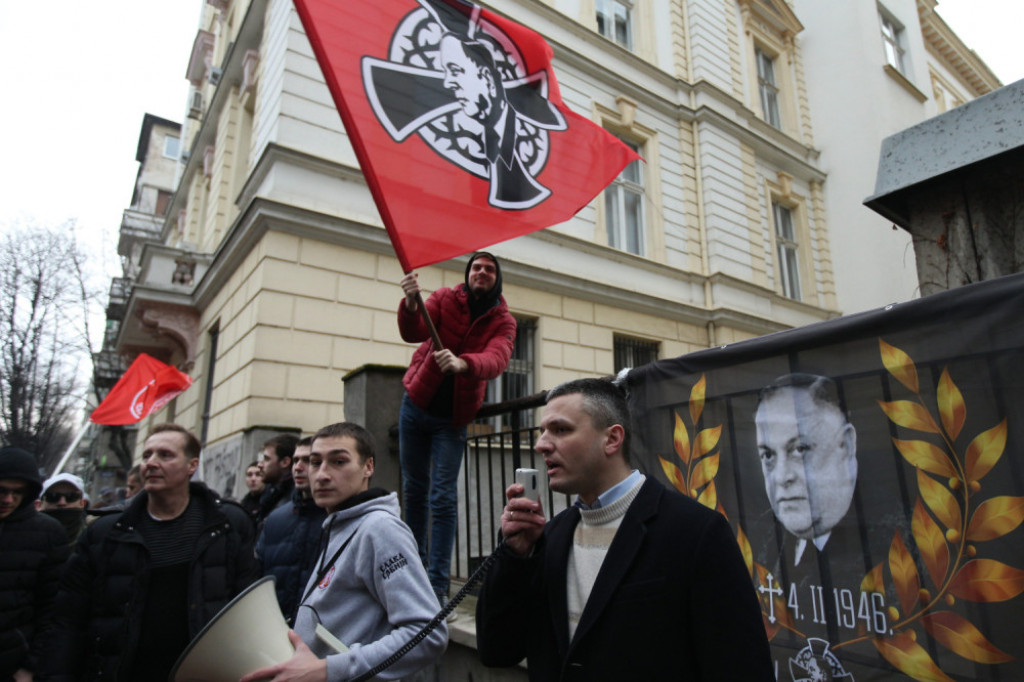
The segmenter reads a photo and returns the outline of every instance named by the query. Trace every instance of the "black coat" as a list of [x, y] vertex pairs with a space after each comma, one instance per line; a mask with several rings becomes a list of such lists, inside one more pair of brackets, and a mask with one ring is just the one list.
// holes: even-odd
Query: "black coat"
[[596, 579], [573, 640], [569, 640], [566, 571], [580, 510], [570, 507], [546, 525], [544, 533], [531, 558], [518, 558], [502, 547], [496, 565], [487, 573], [477, 606], [477, 638], [480, 660], [487, 666], [513, 666], [527, 656], [530, 680], [714, 680], [775, 681], [769, 649], [758, 602], [738, 545], [724, 517], [648, 478], [625, 514]]
[[318, 557], [318, 550], [323, 522], [327, 515], [326, 510], [317, 506], [311, 498], [304, 498], [296, 491], [289, 503], [274, 510], [266, 519], [256, 546], [256, 556], [261, 565], [263, 576], [274, 576], [277, 597], [284, 616], [290, 619], [294, 614]]
[[[43, 679], [66, 680], [123, 680], [131, 669], [149, 591], [159, 587], [150, 583], [149, 555], [144, 539], [136, 529], [139, 520], [147, 511], [147, 494], [143, 492], [132, 498], [126, 511], [98, 518], [80, 538], [63, 577], [57, 599], [55, 632]], [[254, 529], [248, 516], [236, 503], [223, 501], [202, 484], [191, 483], [190, 495], [200, 501], [204, 519], [204, 530], [196, 544], [188, 575], [188, 630], [191, 639], [234, 597], [258, 577], [253, 551]]]
[[70, 549], [64, 529], [57, 521], [36, 511], [31, 496], [27, 494], [23, 504], [0, 522], [0, 680], [4, 680], [21, 667], [32, 671], [36, 669], [44, 632], [51, 614], [54, 596], [56, 592], [61, 568], [68, 556]]

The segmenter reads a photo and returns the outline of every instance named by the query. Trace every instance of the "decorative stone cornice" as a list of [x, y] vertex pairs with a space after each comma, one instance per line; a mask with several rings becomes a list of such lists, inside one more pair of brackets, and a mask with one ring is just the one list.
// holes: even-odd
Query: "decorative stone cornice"
[[143, 327], [150, 331], [155, 340], [170, 340], [174, 345], [172, 356], [174, 363], [183, 371], [188, 372], [194, 367], [197, 350], [200, 322], [198, 311], [194, 309], [153, 301], [142, 304], [136, 312], [137, 316]]

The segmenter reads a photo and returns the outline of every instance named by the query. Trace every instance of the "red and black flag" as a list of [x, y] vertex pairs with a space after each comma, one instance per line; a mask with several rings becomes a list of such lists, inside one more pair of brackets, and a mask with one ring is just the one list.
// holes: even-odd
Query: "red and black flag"
[[136, 423], [160, 409], [192, 384], [192, 379], [174, 367], [167, 365], [144, 353], [140, 354], [112, 388], [106, 397], [92, 413], [90, 417], [92, 422], [107, 425], [124, 425]]
[[599, 193], [627, 164], [639, 158], [626, 145], [594, 123], [572, 112], [563, 102], [551, 63], [552, 50], [538, 33], [464, 0], [295, 0], [295, 4], [403, 269], [408, 271], [568, 220]]

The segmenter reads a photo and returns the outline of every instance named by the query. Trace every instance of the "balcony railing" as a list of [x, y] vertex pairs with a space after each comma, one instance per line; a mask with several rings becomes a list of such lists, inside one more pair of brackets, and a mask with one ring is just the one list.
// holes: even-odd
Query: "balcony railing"
[[109, 319], [116, 320], [123, 320], [128, 299], [130, 294], [132, 283], [132, 279], [121, 277], [112, 278], [109, 292], [108, 303], [106, 314]]
[[[528, 397], [484, 406], [477, 415], [477, 422], [469, 426], [463, 467], [460, 473], [457, 536], [451, 576], [455, 581], [465, 581], [496, 546], [501, 514], [505, 503], [504, 491], [513, 480], [515, 469], [522, 467], [544, 469], [543, 461], [533, 448], [539, 433], [539, 427], [521, 425], [533, 423], [523, 414], [544, 405], [545, 392]], [[546, 477], [542, 477], [542, 502], [548, 519], [571, 504], [570, 496], [552, 493], [546, 486]], [[502, 422], [510, 425], [502, 431], [493, 431], [491, 416], [507, 416]]]

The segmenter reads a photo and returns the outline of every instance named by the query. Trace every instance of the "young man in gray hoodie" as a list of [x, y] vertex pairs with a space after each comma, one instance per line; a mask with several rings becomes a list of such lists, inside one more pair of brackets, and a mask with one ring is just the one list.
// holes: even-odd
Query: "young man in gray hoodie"
[[[409, 641], [434, 617], [438, 606], [411, 531], [401, 519], [397, 495], [368, 485], [374, 471], [374, 444], [371, 434], [359, 425], [345, 422], [322, 428], [313, 438], [309, 472], [314, 501], [329, 512], [323, 526], [327, 535], [297, 612], [295, 630], [288, 634], [297, 651], [288, 662], [248, 674], [241, 682], [272, 678], [279, 682], [295, 680], [330, 682], [352, 679], [379, 665]], [[443, 621], [420, 644], [374, 679], [391, 680], [406, 677], [436, 661], [447, 646], [447, 627]]]

